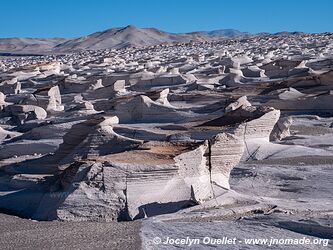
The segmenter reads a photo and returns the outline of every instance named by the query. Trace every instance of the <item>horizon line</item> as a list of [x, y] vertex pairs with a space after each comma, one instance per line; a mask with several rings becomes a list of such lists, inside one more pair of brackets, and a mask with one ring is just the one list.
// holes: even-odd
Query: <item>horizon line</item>
[[91, 32], [90, 33], [77, 36], [70, 37], [64, 36], [45, 37], [43, 36], [39, 37], [29, 36], [14, 36], [0, 37], [0, 39], [74, 39], [91, 35], [95, 33], [104, 32], [113, 29], [123, 29], [129, 27], [134, 27], [138, 29], [156, 29], [163, 32], [171, 34], [182, 34], [201, 33], [210, 32], [222, 30], [230, 30], [237, 31], [243, 33], [247, 33], [251, 35], [255, 35], [265, 33], [274, 35], [275, 34], [287, 32], [285, 33], [296, 33], [313, 34], [332, 33], [332, 31], [316, 32], [308, 32], [297, 30], [290, 31], [286, 30], [283, 30], [275, 32], [265, 31], [255, 32], [243, 31], [233, 28], [224, 28], [208, 30], [197, 30], [182, 32], [170, 32], [159, 28], [153, 27], [140, 27], [136, 25], [130, 24], [128, 24], [128, 25], [120, 27], [112, 27], [97, 31]]

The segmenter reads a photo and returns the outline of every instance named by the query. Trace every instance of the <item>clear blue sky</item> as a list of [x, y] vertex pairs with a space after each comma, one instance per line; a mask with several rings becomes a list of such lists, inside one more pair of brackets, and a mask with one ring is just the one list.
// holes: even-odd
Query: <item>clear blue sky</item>
[[242, 31], [255, 32], [301, 31], [308, 32], [323, 32], [328, 31], [333, 32], [333, 0], [197, 0], [75, 0], [0, 0], [0, 37], [75, 37], [84, 35], [114, 27], [122, 27], [130, 24], [140, 27], [155, 27], [170, 32], [185, 32], [231, 28], [238, 29]]

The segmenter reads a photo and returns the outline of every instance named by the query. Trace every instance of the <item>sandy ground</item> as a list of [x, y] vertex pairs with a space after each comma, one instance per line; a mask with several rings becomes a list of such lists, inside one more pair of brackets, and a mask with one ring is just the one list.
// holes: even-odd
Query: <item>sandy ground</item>
[[[250, 218], [246, 218], [235, 221], [229, 221], [193, 222], [153, 222], [149, 221], [143, 222], [142, 233], [144, 248], [156, 250], [161, 249], [219, 249], [228, 250], [233, 249], [237, 250], [242, 249], [293, 249], [297, 250], [310, 249], [316, 250], [323, 249], [332, 249], [332, 242], [333, 234], [326, 218], [321, 219], [317, 218], [315, 223], [310, 221], [298, 221], [295, 217], [292, 221], [290, 217], [282, 214], [278, 215], [275, 214], [271, 215], [261, 215]], [[301, 245], [294, 244], [290, 244], [280, 241], [281, 244], [269, 244], [270, 239], [303, 239], [301, 238], [309, 239], [310, 243]], [[193, 242], [192, 246], [180, 244], [166, 244], [168, 237], [171, 239], [199, 239], [199, 244]], [[254, 244], [250, 243], [250, 239], [268, 239], [267, 244]], [[233, 239], [236, 238], [235, 242], [230, 241], [228, 245], [226, 240], [224, 243], [222, 239]], [[217, 243], [214, 239], [221, 239], [221, 244]], [[325, 242], [323, 238], [326, 238]]]
[[0, 250], [11, 249], [124, 249], [125, 245], [127, 249], [141, 249], [141, 243], [139, 231], [141, 226], [141, 222], [115, 223], [81, 222], [37, 222], [3, 214], [0, 214]]

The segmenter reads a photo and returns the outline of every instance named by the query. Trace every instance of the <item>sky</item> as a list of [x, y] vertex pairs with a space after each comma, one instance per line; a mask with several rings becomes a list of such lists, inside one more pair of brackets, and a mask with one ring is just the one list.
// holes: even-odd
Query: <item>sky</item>
[[230, 28], [253, 33], [262, 32], [298, 31], [314, 33], [323, 32], [333, 32], [333, 0], [0, 0], [0, 38], [11, 37], [64, 37], [69, 38], [87, 35], [94, 32], [101, 31], [114, 27], [123, 27], [130, 24], [141, 28], [146, 27], [154, 27], [164, 31], [176, 33], [198, 31], [206, 31]]

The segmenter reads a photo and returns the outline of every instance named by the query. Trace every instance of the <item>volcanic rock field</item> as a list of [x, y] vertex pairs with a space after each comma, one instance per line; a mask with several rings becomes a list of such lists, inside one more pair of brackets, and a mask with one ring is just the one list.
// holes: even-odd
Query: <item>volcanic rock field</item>
[[[167, 235], [204, 236], [207, 232], [241, 237], [247, 234], [273, 236], [291, 235], [333, 239], [332, 219], [333, 195], [333, 33], [310, 34], [298, 33], [281, 34], [198, 41], [178, 42], [108, 49], [72, 51], [53, 54], [0, 57], [0, 211], [39, 223], [82, 223], [77, 225], [94, 225], [98, 223], [132, 223], [144, 249], [169, 249], [173, 246], [153, 246], [150, 239]], [[319, 249], [323, 246], [309, 245], [302, 249]], [[228, 249], [240, 249], [234, 245]]]

